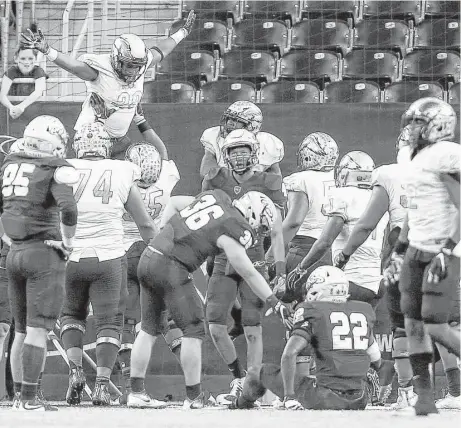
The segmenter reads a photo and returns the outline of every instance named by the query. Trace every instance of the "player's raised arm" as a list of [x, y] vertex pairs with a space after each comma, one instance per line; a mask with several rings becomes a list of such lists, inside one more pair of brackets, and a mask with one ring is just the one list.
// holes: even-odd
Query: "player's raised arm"
[[31, 49], [35, 49], [43, 53], [46, 57], [46, 58], [65, 70], [84, 80], [91, 81], [95, 80], [98, 76], [98, 71], [94, 69], [85, 63], [62, 53], [51, 47], [49, 45], [40, 29], [35, 33], [28, 29], [29, 34], [21, 34], [24, 46]]
[[215, 154], [205, 149], [205, 152], [202, 158], [200, 168], [200, 176], [203, 178], [207, 175], [210, 170], [219, 166]]

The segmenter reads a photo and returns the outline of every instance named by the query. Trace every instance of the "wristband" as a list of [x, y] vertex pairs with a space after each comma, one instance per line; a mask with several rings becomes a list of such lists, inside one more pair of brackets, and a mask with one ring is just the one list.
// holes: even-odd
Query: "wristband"
[[180, 28], [178, 31], [171, 35], [169, 36], [177, 43], [175, 44], [179, 44], [187, 35], [187, 31], [183, 28]]
[[286, 265], [285, 261], [279, 261], [275, 262], [275, 267], [276, 275], [281, 276], [286, 274]]
[[279, 300], [274, 294], [271, 294], [266, 300], [267, 303], [273, 308], [275, 308], [280, 301]]
[[138, 127], [139, 132], [142, 133], [148, 130], [152, 129], [152, 128], [149, 123], [145, 120], [137, 125]]
[[404, 254], [406, 251], [409, 245], [409, 243], [407, 242], [403, 242], [399, 240], [398, 240], [395, 246], [394, 251], [395, 252], [398, 254]]
[[49, 48], [49, 52], [46, 55], [47, 59], [53, 62], [57, 59], [58, 55], [58, 51], [53, 48]]

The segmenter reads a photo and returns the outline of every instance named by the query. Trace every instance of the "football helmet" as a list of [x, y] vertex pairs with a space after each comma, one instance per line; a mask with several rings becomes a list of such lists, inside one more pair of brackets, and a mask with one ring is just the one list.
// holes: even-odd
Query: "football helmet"
[[297, 161], [298, 167], [302, 170], [331, 171], [334, 167], [337, 161], [339, 155], [337, 143], [330, 135], [322, 132], [315, 132], [306, 136], [299, 146], [297, 153]]
[[94, 123], [82, 125], [76, 132], [74, 137], [73, 146], [77, 158], [89, 157], [108, 158], [111, 156], [113, 141], [105, 129], [103, 124], [99, 122], [94, 122]]
[[[248, 170], [253, 165], [257, 163], [257, 148], [258, 144], [256, 138], [253, 133], [244, 129], [237, 129], [230, 132], [225, 139], [221, 150], [223, 158], [228, 167], [238, 174], [242, 174]], [[231, 150], [238, 147], [247, 147], [250, 149], [250, 153], [246, 154], [238, 154], [236, 153], [230, 154]]]
[[161, 173], [162, 165], [162, 159], [160, 154], [155, 147], [142, 141], [130, 146], [127, 150], [125, 155], [125, 159], [137, 165], [141, 170], [141, 179], [139, 182], [140, 187], [146, 188], [157, 182]]
[[61, 121], [55, 117], [47, 115], [42, 115], [33, 119], [25, 128], [23, 136], [23, 152], [27, 155], [33, 157], [46, 157], [53, 156], [63, 158], [65, 154], [68, 137], [67, 131]]
[[240, 198], [233, 201], [233, 205], [242, 213], [254, 231], [261, 236], [267, 236], [273, 228], [276, 218], [278, 214], [275, 206], [271, 199], [262, 193], [255, 191], [249, 191]]
[[407, 111], [403, 114], [401, 122], [401, 132], [407, 132], [407, 140], [409, 145], [413, 148], [419, 145], [433, 144], [439, 141], [453, 141], [454, 139], [457, 120], [456, 113], [451, 105], [437, 98], [431, 97], [426, 97], [417, 100], [411, 104]]
[[310, 275], [305, 284], [305, 292], [306, 294], [305, 301], [345, 301], [349, 296], [349, 282], [344, 271], [336, 267], [327, 265], [316, 268]]
[[370, 188], [372, 179], [371, 178], [375, 166], [374, 162], [370, 156], [364, 152], [360, 151], [351, 151], [343, 156], [338, 164], [335, 168], [335, 181], [336, 187], [341, 187], [352, 186], [360, 188]]
[[22, 138], [20, 138], [13, 142], [9, 149], [9, 154], [23, 152], [24, 148], [24, 139]]
[[122, 34], [113, 43], [110, 56], [112, 68], [120, 79], [128, 84], [131, 84], [138, 80], [146, 71], [148, 60], [148, 51], [143, 41], [136, 34]]
[[255, 134], [260, 131], [263, 119], [261, 110], [254, 103], [247, 101], [236, 101], [225, 110], [220, 121], [221, 135], [224, 139], [231, 131], [235, 129], [235, 122], [243, 124], [243, 128]]

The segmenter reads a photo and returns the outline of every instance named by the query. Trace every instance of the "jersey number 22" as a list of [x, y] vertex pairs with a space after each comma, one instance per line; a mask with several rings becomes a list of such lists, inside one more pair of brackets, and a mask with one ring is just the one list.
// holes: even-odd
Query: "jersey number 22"
[[330, 313], [330, 321], [333, 327], [332, 332], [332, 341], [334, 350], [366, 350], [368, 347], [368, 326], [366, 317], [363, 313], [357, 312], [352, 312], [349, 316], [344, 312], [335, 311]]

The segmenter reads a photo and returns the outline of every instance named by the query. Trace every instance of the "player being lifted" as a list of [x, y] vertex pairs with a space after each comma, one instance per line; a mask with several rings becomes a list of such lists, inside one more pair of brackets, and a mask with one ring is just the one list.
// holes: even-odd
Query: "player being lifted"
[[67, 265], [66, 278], [66, 296], [61, 315], [61, 339], [70, 363], [69, 384], [66, 399], [69, 404], [79, 404], [85, 384], [85, 376], [82, 369], [83, 337], [85, 332], [88, 304], [91, 302], [95, 319], [96, 335], [96, 355], [97, 369], [95, 385], [91, 399], [94, 405], [110, 405], [110, 397], [108, 386], [109, 380], [120, 346], [120, 336], [122, 331], [125, 300], [127, 296], [125, 254], [123, 239], [122, 217], [125, 211], [129, 212], [137, 226], [145, 242], [149, 242], [155, 235], [156, 227], [146, 210], [136, 182], [142, 177], [139, 167], [129, 162], [110, 159], [113, 141], [105, 130], [102, 124], [98, 122], [90, 125], [84, 125], [76, 132], [73, 145], [77, 158], [68, 161], [77, 169], [80, 178], [74, 186], [74, 192], [78, 207], [79, 217], [74, 244], [74, 250]]
[[202, 193], [195, 198], [186, 196], [172, 196], [161, 221], [165, 226], [144, 252], [139, 263], [138, 272], [141, 289], [141, 302], [142, 312], [141, 330], [135, 341], [132, 353], [131, 368], [131, 395], [146, 395], [144, 381], [153, 346], [157, 335], [162, 332], [162, 312], [168, 310], [177, 326], [183, 331], [183, 337], [181, 347], [181, 365], [184, 371], [187, 398], [184, 403], [184, 409], [195, 409], [204, 407], [204, 395], [201, 389], [201, 346], [205, 333], [203, 307], [190, 276], [208, 257], [224, 251], [229, 261], [238, 274], [242, 276], [259, 298], [269, 304], [285, 319], [289, 315], [288, 310], [272, 293], [270, 288], [262, 276], [255, 268], [246, 253], [246, 249], [252, 246], [256, 238], [256, 231], [268, 233], [273, 226], [276, 216], [276, 208], [270, 199], [258, 192], [249, 192], [233, 202], [221, 189]]
[[163, 60], [191, 31], [196, 17], [194, 11], [190, 11], [183, 27], [166, 39], [156, 40], [155, 45], [147, 48], [143, 40], [134, 34], [123, 34], [114, 41], [110, 54], [84, 54], [79, 59], [75, 59], [50, 47], [41, 31], [35, 34], [30, 31], [28, 35], [22, 35], [22, 43], [28, 48], [38, 50], [58, 66], [80, 78], [86, 82], [88, 94], [75, 126], [76, 130], [85, 124], [90, 124], [97, 120], [103, 122], [105, 129], [110, 136], [119, 139], [114, 146], [112, 156], [119, 154], [124, 154], [130, 142], [125, 136], [134, 117], [136, 108], [142, 97], [145, 74], [147, 70]]
[[452, 252], [459, 239], [459, 178], [460, 158], [459, 145], [453, 142], [457, 120], [455, 110], [447, 103], [435, 98], [422, 98], [413, 103], [402, 117], [401, 130], [407, 133], [410, 146], [408, 162], [404, 165], [408, 172], [405, 189], [407, 206], [407, 214], [386, 274], [387, 281], [391, 283], [400, 279], [401, 304], [409, 347], [410, 359], [414, 377], [413, 381], [418, 398], [414, 406], [416, 415], [426, 415], [439, 412], [435, 406], [429, 367], [433, 357], [432, 339], [460, 358], [460, 339], [458, 329], [448, 324], [452, 305], [456, 302], [456, 294], [459, 289], [459, 253]]
[[[216, 347], [234, 377], [229, 395], [234, 395], [241, 390], [245, 373], [236, 352], [235, 346], [227, 330], [227, 319], [229, 310], [239, 293], [242, 304], [242, 321], [247, 343], [247, 367], [262, 364], [263, 349], [261, 319], [264, 303], [235, 270], [224, 252], [215, 256], [213, 271], [208, 283], [206, 305], [206, 314], [211, 336]], [[222, 156], [227, 166], [211, 169], [204, 179], [202, 185], [202, 190], [222, 189], [234, 200], [248, 191], [258, 191], [270, 198], [277, 208], [271, 235], [276, 271], [280, 278], [285, 277], [285, 256], [282, 229], [282, 210], [286, 199], [283, 193], [281, 176], [273, 173], [255, 171], [252, 167], [257, 160], [257, 141], [252, 133], [242, 128], [230, 132], [222, 143]], [[264, 237], [260, 236], [257, 243], [246, 252], [261, 274], [265, 275], [266, 267], [263, 242]], [[227, 394], [218, 397], [219, 401], [225, 403]]]
[[12, 349], [11, 365], [16, 394], [12, 409], [38, 411], [58, 409], [36, 399], [38, 377], [43, 370], [46, 357], [47, 333], [54, 327], [63, 303], [66, 261], [72, 249], [78, 212], [71, 185], [77, 181], [77, 172], [63, 159], [68, 136], [63, 124], [53, 116], [38, 116], [25, 127], [22, 151], [7, 156], [1, 170], [1, 203], [2, 213], [0, 225], [3, 240], [5, 234], [12, 241], [6, 264], [12, 313], [15, 320], [15, 337]]

